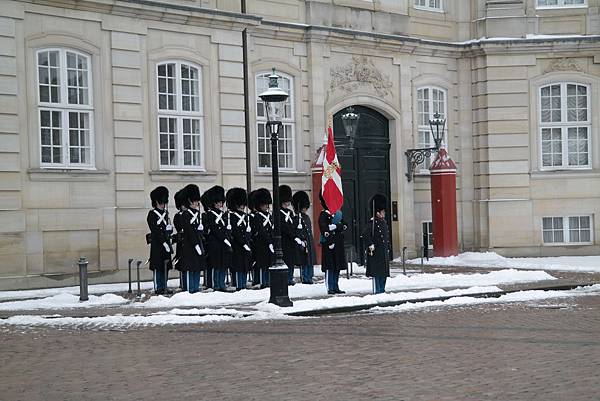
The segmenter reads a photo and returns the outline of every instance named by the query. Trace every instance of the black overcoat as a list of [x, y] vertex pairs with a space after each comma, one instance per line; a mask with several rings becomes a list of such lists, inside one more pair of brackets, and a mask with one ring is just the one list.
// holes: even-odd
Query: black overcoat
[[300, 266], [314, 265], [314, 248], [311, 223], [309, 217], [303, 213], [299, 213], [294, 217], [294, 221], [296, 224], [296, 229], [298, 233], [298, 238], [303, 242], [303, 246], [298, 246], [298, 261]]
[[[178, 268], [182, 271], [186, 271], [199, 272], [206, 268], [206, 250], [204, 244], [203, 232], [200, 225], [201, 219], [200, 211], [190, 208], [182, 213], [180, 218], [183, 235], [181, 255], [178, 264]], [[202, 255], [197, 252], [196, 245], [200, 248]]]
[[233, 238], [232, 245], [233, 250], [231, 260], [230, 270], [236, 272], [247, 272], [251, 269], [253, 262], [252, 258], [253, 256], [252, 252], [250, 216], [243, 212], [238, 212], [230, 211], [230, 219], [232, 238]]
[[[171, 257], [172, 250], [170, 236], [172, 229], [168, 230], [170, 227], [170, 223], [167, 210], [155, 209], [150, 210], [147, 216], [147, 223], [150, 230], [150, 247], [149, 266], [150, 270], [163, 269], [165, 268], [165, 261], [168, 270], [172, 268]], [[167, 251], [164, 244], [168, 246], [169, 250]]]
[[215, 208], [211, 208], [203, 214], [204, 229], [206, 237], [207, 257], [207, 267], [214, 269], [226, 269], [231, 265], [232, 247], [225, 243], [226, 238], [230, 244], [232, 243], [231, 232], [228, 228], [228, 217], [227, 213]]
[[271, 214], [267, 212], [255, 212], [251, 221], [252, 227], [253, 240], [255, 260], [255, 268], [263, 269], [264, 268], [268, 268], [274, 265], [275, 259], [274, 253], [270, 250], [269, 245], [273, 246], [273, 224]]
[[281, 239], [282, 244], [283, 260], [288, 267], [292, 267], [300, 264], [300, 245], [296, 242], [296, 238], [299, 238], [298, 222], [297, 218], [292, 210], [282, 208], [280, 211]]
[[[389, 232], [386, 220], [375, 217], [375, 219], [371, 218], [368, 225], [363, 232], [364, 243], [367, 249], [366, 264], [366, 275], [369, 277], [390, 277], [389, 260], [390, 260], [389, 245]], [[369, 245], [374, 245], [374, 250], [371, 255], [368, 249]]]
[[[320, 213], [319, 220], [319, 228], [321, 235], [320, 241], [322, 254], [322, 271], [333, 270], [343, 270], [347, 269], [347, 265], [344, 246], [344, 232], [347, 228], [347, 224], [342, 220], [336, 224], [336, 228], [330, 231], [329, 227], [332, 223], [333, 216], [329, 212], [324, 210]], [[334, 245], [333, 249], [329, 249], [332, 244]]]
[[183, 211], [178, 211], [173, 217], [173, 225], [176, 231], [175, 235], [173, 235], [173, 241], [172, 241], [175, 245], [175, 255], [173, 261], [174, 266], [176, 270], [182, 271], [181, 266], [179, 263], [181, 257], [183, 246], [183, 234], [182, 219]]

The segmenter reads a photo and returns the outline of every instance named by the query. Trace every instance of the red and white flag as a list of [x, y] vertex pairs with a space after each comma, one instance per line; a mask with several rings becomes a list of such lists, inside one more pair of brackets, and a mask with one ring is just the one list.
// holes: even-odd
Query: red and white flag
[[329, 124], [327, 142], [325, 148], [323, 163], [322, 185], [321, 189], [323, 197], [328, 208], [331, 213], [335, 213], [336, 211], [340, 210], [343, 204], [343, 193], [341, 177], [341, 166], [338, 160], [335, 147], [333, 133], [332, 124]]

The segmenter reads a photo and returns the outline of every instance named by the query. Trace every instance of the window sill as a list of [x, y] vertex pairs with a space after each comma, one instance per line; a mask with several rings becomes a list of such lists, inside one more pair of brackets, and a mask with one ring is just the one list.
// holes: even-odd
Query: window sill
[[583, 169], [579, 170], [559, 170], [537, 171], [532, 171], [530, 174], [530, 178], [533, 180], [556, 179], [584, 178], [596, 178], [600, 177], [600, 173], [596, 170], [588, 169]]
[[543, 243], [543, 246], [548, 247], [572, 247], [591, 246], [595, 244], [592, 242], [586, 242], [584, 243]]
[[99, 169], [70, 169], [48, 168], [32, 168], [27, 170], [27, 172], [31, 181], [63, 181], [78, 182], [101, 181], [106, 181], [111, 174], [111, 170]]
[[217, 176], [219, 172], [213, 171], [205, 171], [183, 170], [153, 170], [149, 172], [149, 174], [152, 182], [165, 182], [169, 181], [184, 182], [194, 181], [207, 182], [212, 182]]
[[415, 10], [432, 12], [444, 14], [444, 10], [442, 9], [426, 7], [422, 6], [418, 6], [414, 5], [413, 7]]

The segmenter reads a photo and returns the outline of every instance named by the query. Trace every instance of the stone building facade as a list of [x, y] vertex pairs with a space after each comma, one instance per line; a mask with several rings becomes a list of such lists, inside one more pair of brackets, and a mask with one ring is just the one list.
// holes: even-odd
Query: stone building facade
[[[150, 189], [163, 184], [173, 192], [192, 181], [204, 189], [216, 184], [245, 187], [248, 173], [252, 187], [271, 186], [263, 111], [255, 95], [265, 86], [265, 75], [275, 66], [291, 96], [286, 108], [284, 137], [280, 143], [281, 180], [296, 189], [311, 190], [311, 165], [325, 133], [328, 117], [355, 105], [385, 120], [388, 151], [389, 196], [398, 206], [391, 230], [395, 257], [404, 246], [414, 256], [421, 244], [422, 230], [432, 230], [428, 171], [421, 165], [413, 181], [407, 181], [405, 149], [429, 145], [426, 121], [438, 109], [447, 119], [446, 147], [458, 166], [457, 187], [459, 239], [461, 250], [493, 250], [506, 255], [594, 254], [600, 250], [600, 134], [600, 0], [245, 0], [245, 14], [239, 0], [22, 0], [5, 0], [0, 14], [0, 289], [62, 285], [73, 280], [76, 258], [87, 256], [92, 273], [102, 281], [123, 280], [128, 258], [146, 259], [148, 253], [144, 240]], [[245, 132], [243, 30], [247, 33], [249, 143]]]

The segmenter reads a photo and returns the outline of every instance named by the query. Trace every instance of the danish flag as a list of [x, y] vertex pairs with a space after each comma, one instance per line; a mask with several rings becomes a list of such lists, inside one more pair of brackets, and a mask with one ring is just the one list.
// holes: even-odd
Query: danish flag
[[341, 177], [341, 166], [338, 160], [335, 147], [332, 127], [330, 123], [328, 127], [328, 133], [323, 162], [322, 187], [321, 188], [323, 198], [329, 210], [332, 214], [341, 209], [343, 202], [343, 193]]

